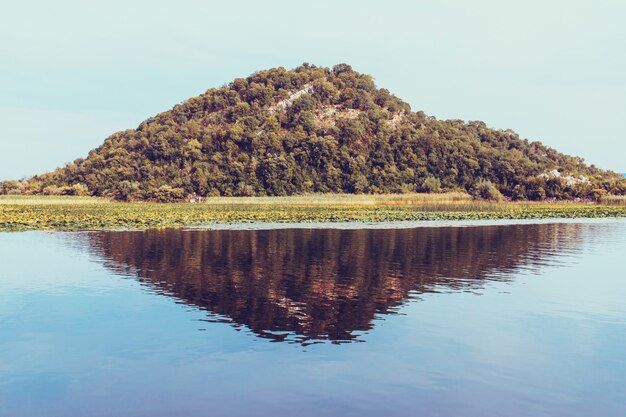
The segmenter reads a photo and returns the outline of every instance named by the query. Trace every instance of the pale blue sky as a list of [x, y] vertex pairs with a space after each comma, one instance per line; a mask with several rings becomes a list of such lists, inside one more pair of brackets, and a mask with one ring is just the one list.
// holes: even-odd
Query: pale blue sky
[[508, 1], [498, 0], [456, 1], [218, 1], [105, 1], [0, 1], [0, 179], [28, 176], [54, 168], [85, 154], [116, 130], [136, 127], [144, 119], [190, 97], [260, 69], [279, 66], [292, 68], [304, 62], [326, 66], [341, 62], [350, 63], [356, 70], [374, 75], [376, 82], [411, 104], [412, 108], [440, 118], [481, 119], [494, 128], [511, 128], [530, 140], [539, 140], [566, 153], [579, 155], [603, 168], [626, 172], [626, 129], [622, 126], [626, 109], [626, 0], [566, 1]]

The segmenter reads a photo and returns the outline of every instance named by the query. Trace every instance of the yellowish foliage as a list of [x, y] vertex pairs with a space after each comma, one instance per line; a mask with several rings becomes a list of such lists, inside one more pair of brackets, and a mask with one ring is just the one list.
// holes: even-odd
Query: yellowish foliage
[[388, 196], [366, 196], [318, 195], [280, 198], [214, 198], [201, 204], [185, 203], [123, 203], [93, 198], [26, 197], [16, 198], [0, 198], [0, 231], [39, 230], [89, 230], [112, 229], [137, 229], [259, 222], [297, 223], [302, 222], [372, 222], [395, 221], [526, 219], [626, 217], [626, 206], [620, 205], [590, 204], [565, 202], [553, 203], [536, 203], [492, 202], [474, 201], [460, 194], [430, 195], [430, 199], [422, 194]]

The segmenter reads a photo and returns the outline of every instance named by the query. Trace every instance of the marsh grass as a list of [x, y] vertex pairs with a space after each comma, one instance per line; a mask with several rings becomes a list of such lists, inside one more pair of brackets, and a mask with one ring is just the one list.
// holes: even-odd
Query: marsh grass
[[305, 205], [309, 206], [324, 205], [400, 205], [428, 203], [449, 204], [461, 202], [470, 202], [474, 199], [469, 194], [458, 192], [453, 192], [449, 193], [434, 194], [422, 193], [394, 194], [373, 195], [369, 194], [310, 194], [280, 197], [281, 196], [263, 197], [211, 197], [204, 200], [203, 204], [216, 205], [255, 205], [259, 204], [264, 205], [293, 205], [298, 206]]
[[601, 201], [603, 204], [614, 205], [626, 205], [626, 196], [604, 196]]
[[79, 196], [56, 196], [34, 195], [0, 195], [0, 205], [9, 205], [13, 204], [18, 205], [23, 204], [27, 205], [40, 204], [46, 205], [69, 204], [99, 204], [109, 202], [111, 201], [107, 198]]
[[302, 222], [373, 222], [396, 221], [465, 220], [626, 217], [626, 205], [592, 204], [576, 202], [491, 202], [476, 200], [462, 193], [442, 194], [384, 195], [380, 196], [322, 195], [279, 197], [211, 198], [203, 203], [157, 203], [141, 202], [123, 203], [88, 197], [0, 197], [0, 231], [39, 230], [74, 230], [137, 229], [259, 222], [297, 223]]

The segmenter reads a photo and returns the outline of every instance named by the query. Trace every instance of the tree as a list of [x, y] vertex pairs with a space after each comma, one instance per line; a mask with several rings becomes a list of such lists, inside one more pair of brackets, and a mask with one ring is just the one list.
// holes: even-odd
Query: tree
[[[626, 180], [616, 174], [586, 165], [582, 159], [564, 155], [539, 143], [521, 139], [515, 132], [490, 129], [482, 121], [438, 120], [421, 112], [412, 112], [410, 106], [384, 89], [378, 89], [369, 75], [357, 73], [348, 64], [338, 64], [331, 69], [305, 64], [291, 71], [276, 68], [258, 72], [219, 88], [213, 88], [141, 123], [138, 128], [115, 133], [87, 156], [52, 172], [23, 181], [0, 183], [0, 193], [104, 194], [119, 199], [148, 199], [168, 201], [184, 198], [188, 195], [284, 195], [308, 192], [390, 193], [395, 192], [461, 190], [498, 197], [494, 190], [514, 199], [572, 198], [592, 195], [594, 190], [626, 194]], [[556, 170], [561, 175], [574, 178], [584, 176], [585, 181], [578, 183], [545, 175]]]

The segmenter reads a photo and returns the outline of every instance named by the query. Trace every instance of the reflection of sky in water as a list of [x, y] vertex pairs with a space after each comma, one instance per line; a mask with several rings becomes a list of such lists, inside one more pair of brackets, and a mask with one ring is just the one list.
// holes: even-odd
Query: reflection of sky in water
[[[621, 394], [626, 378], [626, 359], [622, 353], [626, 342], [626, 283], [621, 272], [626, 245], [626, 224], [623, 220], [577, 225], [552, 226], [563, 236], [576, 237], [576, 242], [557, 242], [544, 235], [533, 250], [548, 253], [536, 267], [510, 270], [505, 280], [487, 282], [472, 292], [438, 289], [445, 293], [420, 292], [419, 301], [404, 303], [395, 315], [377, 315], [372, 329], [358, 337], [366, 343], [299, 345], [269, 342], [242, 326], [238, 331], [229, 325], [206, 323], [207, 312], [186, 304], [179, 298], [165, 297], [136, 279], [116, 276], [85, 248], [86, 235], [30, 233], [0, 234], [0, 415], [15, 416], [116, 415], [252, 415], [281, 414], [316, 415], [462, 415], [466, 416], [515, 415], [622, 416], [626, 403]], [[553, 252], [561, 244], [568, 249], [564, 257]]]

